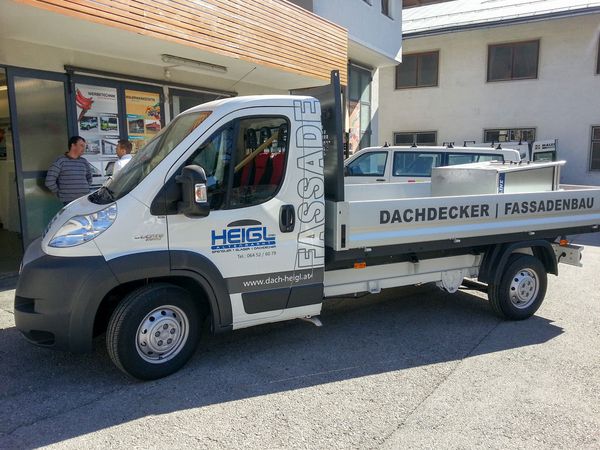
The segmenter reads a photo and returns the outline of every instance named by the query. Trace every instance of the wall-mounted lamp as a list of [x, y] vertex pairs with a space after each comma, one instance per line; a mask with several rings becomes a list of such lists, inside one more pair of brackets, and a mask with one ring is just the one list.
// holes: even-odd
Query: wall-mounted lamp
[[174, 66], [183, 66], [197, 69], [205, 71], [220, 73], [227, 73], [227, 67], [206, 62], [191, 59], [167, 54], [161, 54], [161, 60], [165, 63], [170, 64]]

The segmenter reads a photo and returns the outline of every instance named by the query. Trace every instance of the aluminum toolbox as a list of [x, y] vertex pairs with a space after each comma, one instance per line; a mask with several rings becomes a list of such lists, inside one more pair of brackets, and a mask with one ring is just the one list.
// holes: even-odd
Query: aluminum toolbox
[[531, 163], [507, 163], [492, 161], [433, 168], [431, 180], [431, 193], [433, 197], [486, 194], [507, 193], [544, 192], [558, 190], [560, 175], [560, 167], [565, 164], [565, 161]]

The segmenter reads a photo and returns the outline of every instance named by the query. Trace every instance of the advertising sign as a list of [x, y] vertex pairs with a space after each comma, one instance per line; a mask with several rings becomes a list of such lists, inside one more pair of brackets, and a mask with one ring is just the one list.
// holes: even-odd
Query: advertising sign
[[337, 176], [344, 171], [343, 163], [344, 155], [342, 131], [343, 133], [342, 100], [341, 89], [338, 71], [331, 71], [331, 81], [329, 85], [300, 89], [290, 92], [294, 94], [307, 95], [312, 96], [318, 99], [321, 105], [321, 120], [323, 128], [324, 175], [326, 198], [333, 201], [344, 201], [344, 190], [343, 177]]
[[77, 114], [78, 133], [86, 140], [86, 148], [84, 156], [96, 170], [94, 184], [101, 184], [103, 179], [106, 175], [106, 168], [109, 163], [116, 160], [116, 147], [119, 137], [118, 105], [116, 88], [90, 85], [75, 83], [75, 99]]
[[161, 130], [161, 115], [160, 94], [158, 93], [129, 90], [125, 90], [125, 96], [128, 138], [133, 143], [133, 153], [138, 150], [150, 139]]

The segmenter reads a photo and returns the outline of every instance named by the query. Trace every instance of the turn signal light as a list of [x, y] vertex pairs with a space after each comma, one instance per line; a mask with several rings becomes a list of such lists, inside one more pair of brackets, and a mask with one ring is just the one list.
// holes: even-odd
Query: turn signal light
[[560, 239], [559, 244], [560, 246], [567, 247], [569, 245], [569, 241], [566, 239]]
[[354, 264], [354, 268], [357, 269], [363, 269], [367, 267], [366, 262], [355, 262]]

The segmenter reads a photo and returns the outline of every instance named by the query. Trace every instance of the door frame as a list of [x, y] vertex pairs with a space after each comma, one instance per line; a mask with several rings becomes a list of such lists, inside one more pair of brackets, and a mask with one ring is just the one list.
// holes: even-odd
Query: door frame
[[[70, 106], [68, 100], [69, 96], [68, 87], [68, 78], [66, 74], [59, 73], [41, 70], [22, 68], [11, 66], [5, 66], [7, 78], [8, 97], [10, 118], [13, 140], [13, 147], [15, 162], [15, 171], [21, 230], [22, 244], [25, 248], [25, 243], [30, 243], [33, 237], [28, 235], [28, 225], [25, 201], [25, 192], [24, 183], [25, 179], [34, 179], [46, 176], [47, 171], [23, 171], [21, 153], [21, 145], [20, 134], [18, 124], [18, 111], [16, 101], [15, 83], [14, 83], [15, 77], [26, 78], [33, 78], [43, 80], [62, 82], [64, 91], [65, 111], [67, 119], [67, 131], [70, 131], [69, 119], [70, 115]], [[68, 137], [66, 135], [65, 142]]]

